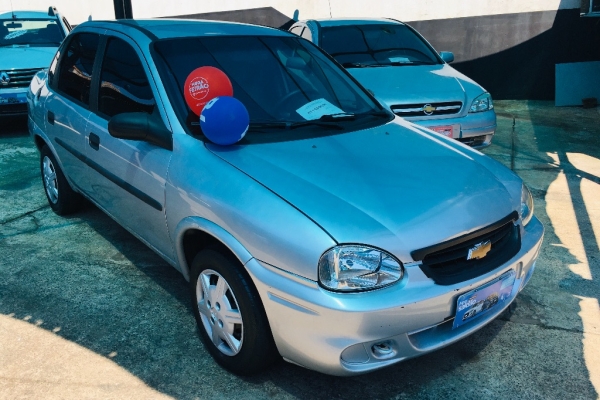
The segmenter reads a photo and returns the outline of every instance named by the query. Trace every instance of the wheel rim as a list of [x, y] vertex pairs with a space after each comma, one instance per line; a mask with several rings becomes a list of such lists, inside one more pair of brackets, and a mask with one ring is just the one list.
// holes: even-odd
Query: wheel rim
[[243, 325], [242, 316], [239, 309], [238, 303], [232, 290], [227, 281], [218, 273], [212, 270], [204, 270], [197, 279], [196, 286], [196, 292], [197, 304], [202, 324], [206, 332], [217, 349], [222, 353], [229, 356], [235, 356], [241, 349], [243, 341]]
[[59, 194], [58, 189], [58, 184], [57, 179], [56, 170], [52, 162], [49, 157], [45, 156], [43, 160], [43, 180], [45, 189], [49, 199], [53, 204], [57, 204]]

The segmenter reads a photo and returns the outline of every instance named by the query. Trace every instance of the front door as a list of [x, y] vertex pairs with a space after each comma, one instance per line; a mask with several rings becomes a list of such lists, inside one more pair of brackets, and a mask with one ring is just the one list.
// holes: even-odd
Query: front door
[[155, 95], [156, 91], [150, 80], [147, 65], [134, 46], [124, 38], [109, 36], [101, 65], [97, 101], [97, 109], [90, 115], [85, 137], [87, 161], [90, 167], [89, 178], [92, 196], [98, 205], [123, 225], [168, 259], [174, 259], [174, 253], [167, 230], [165, 211], [165, 187], [168, 166], [173, 152], [143, 141], [126, 140], [112, 137], [108, 131], [108, 122], [114, 115], [130, 112], [160, 113]]

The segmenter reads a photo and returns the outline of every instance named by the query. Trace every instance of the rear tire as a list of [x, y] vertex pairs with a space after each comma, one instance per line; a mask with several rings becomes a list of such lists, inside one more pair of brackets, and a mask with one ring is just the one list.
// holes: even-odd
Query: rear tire
[[214, 359], [224, 368], [238, 375], [250, 375], [263, 371], [277, 359], [278, 355], [267, 319], [259, 296], [250, 279], [235, 261], [212, 249], [208, 249], [200, 252], [192, 261], [190, 288], [194, 313], [202, 341]]
[[57, 162], [49, 147], [45, 145], [40, 152], [40, 167], [43, 184], [48, 203], [54, 212], [59, 215], [65, 215], [73, 213], [79, 209], [82, 201], [82, 196], [71, 188]]

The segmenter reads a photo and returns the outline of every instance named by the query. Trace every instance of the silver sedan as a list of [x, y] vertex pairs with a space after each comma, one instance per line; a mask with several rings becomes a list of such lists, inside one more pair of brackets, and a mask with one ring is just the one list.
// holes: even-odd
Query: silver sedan
[[[492, 159], [456, 141], [395, 116], [316, 46], [287, 32], [252, 25], [160, 19], [146, 21], [86, 22], [76, 27], [58, 51], [48, 71], [37, 73], [28, 91], [29, 131], [39, 150], [42, 179], [50, 206], [59, 216], [76, 211], [81, 199], [86, 197], [155, 251], [189, 280], [189, 292], [202, 341], [218, 363], [236, 374], [251, 374], [262, 370], [279, 358], [330, 375], [351, 375], [372, 371], [446, 346], [482, 328], [509, 306], [531, 277], [543, 237], [543, 226], [533, 214], [532, 197], [518, 176]], [[211, 77], [193, 75], [202, 66], [228, 77], [234, 96], [217, 96], [203, 107], [200, 119], [186, 100], [188, 94], [208, 96], [215, 87]], [[242, 104], [247, 111], [246, 130], [226, 146], [212, 132], [233, 130], [232, 107], [213, 115], [227, 97], [227, 104]], [[485, 310], [470, 311], [495, 293], [500, 300]], [[196, 83], [187, 85], [190, 75]]]
[[484, 88], [449, 65], [455, 58], [451, 52], [437, 52], [420, 34], [407, 24], [390, 19], [322, 19], [301, 21], [294, 24], [290, 31], [311, 41], [325, 50], [343, 66], [363, 85], [370, 90], [397, 115], [476, 148], [482, 148], [490, 145], [496, 129], [496, 117], [491, 96]]

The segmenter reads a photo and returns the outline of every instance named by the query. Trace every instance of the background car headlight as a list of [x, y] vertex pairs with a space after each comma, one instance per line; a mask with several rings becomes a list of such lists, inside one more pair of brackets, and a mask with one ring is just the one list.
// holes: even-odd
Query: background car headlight
[[494, 108], [492, 99], [490, 93], [484, 93], [476, 98], [472, 103], [469, 112], [472, 113], [481, 112], [491, 110]]
[[531, 219], [533, 215], [534, 209], [534, 205], [532, 196], [530, 191], [523, 183], [522, 187], [521, 206], [521, 217], [523, 226], [527, 225]]
[[321, 256], [318, 267], [319, 271], [319, 280], [322, 286], [330, 290], [347, 292], [368, 290], [380, 288], [391, 284], [401, 279], [403, 272], [403, 266], [395, 257], [381, 250], [366, 246], [354, 245], [340, 245], [329, 250]]

